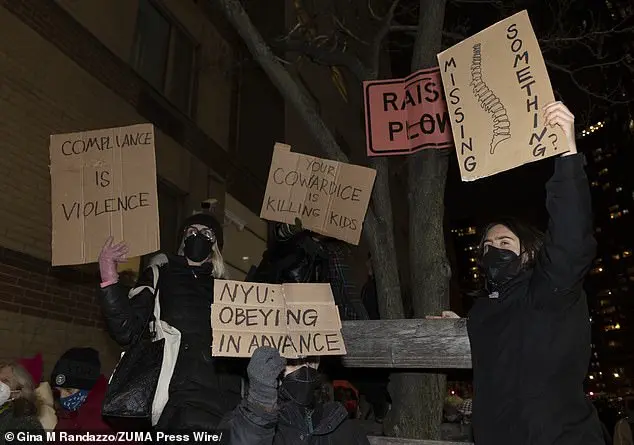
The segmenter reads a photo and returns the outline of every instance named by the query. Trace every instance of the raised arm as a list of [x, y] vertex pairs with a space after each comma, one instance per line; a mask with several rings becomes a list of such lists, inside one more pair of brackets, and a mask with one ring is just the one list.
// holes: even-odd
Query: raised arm
[[254, 353], [250, 360], [247, 370], [250, 384], [247, 397], [242, 402], [233, 412], [225, 426], [230, 430], [230, 445], [273, 445], [276, 433], [279, 413], [277, 396], [278, 390], [278, 378], [285, 368], [286, 360], [282, 358], [276, 349], [269, 347], [260, 347]]
[[154, 294], [152, 269], [148, 268], [143, 273], [135, 287], [128, 294], [122, 284], [118, 282], [109, 285], [100, 289], [100, 303], [107, 327], [113, 339], [122, 347], [128, 346], [144, 329], [154, 308]]
[[572, 303], [579, 295], [583, 279], [591, 265], [596, 252], [596, 242], [593, 236], [593, 232], [591, 199], [588, 181], [584, 168], [585, 162], [583, 155], [577, 153], [574, 137], [574, 117], [564, 105], [558, 102], [546, 108], [546, 121], [553, 125], [560, 125], [566, 134], [571, 151], [556, 159], [554, 174], [546, 185], [546, 206], [549, 216], [549, 222], [543, 246], [538, 256], [533, 276], [531, 297], [536, 307], [563, 307]]
[[136, 286], [128, 293], [122, 284], [118, 282], [117, 264], [126, 261], [128, 249], [123, 242], [113, 246], [113, 240], [111, 236], [106, 242], [99, 256], [99, 263], [101, 278], [99, 301], [109, 330], [114, 340], [122, 346], [127, 346], [141, 333], [153, 310], [155, 290], [153, 270], [149, 268], [145, 270]]

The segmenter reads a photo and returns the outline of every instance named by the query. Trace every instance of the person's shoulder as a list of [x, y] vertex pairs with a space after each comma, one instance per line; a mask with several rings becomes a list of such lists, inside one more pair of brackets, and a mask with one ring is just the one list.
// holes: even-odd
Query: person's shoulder
[[24, 431], [32, 432], [37, 433], [43, 433], [44, 429], [39, 419], [35, 416], [13, 416], [11, 412], [9, 412], [9, 415], [3, 419], [3, 430]]

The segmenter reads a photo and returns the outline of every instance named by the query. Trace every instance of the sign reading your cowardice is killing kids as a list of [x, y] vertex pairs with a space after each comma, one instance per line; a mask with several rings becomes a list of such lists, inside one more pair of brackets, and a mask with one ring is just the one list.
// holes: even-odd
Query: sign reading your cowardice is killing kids
[[524, 164], [567, 152], [569, 148], [562, 130], [558, 126], [551, 128], [544, 123], [543, 106], [555, 100], [543, 58], [527, 12], [523, 11], [495, 24], [439, 54], [438, 58], [450, 115], [457, 156], [463, 181], [470, 181], [496, 174]]
[[303, 228], [357, 245], [359, 241], [376, 174], [375, 170], [368, 168], [291, 152], [291, 146], [277, 143], [275, 146], [265, 194], [261, 210], [260, 217], [272, 221], [294, 224], [297, 218], [301, 221]]
[[91, 263], [96, 261], [107, 237], [113, 236], [116, 242], [125, 241], [129, 248], [129, 258], [160, 250], [154, 128], [150, 123], [129, 126], [74, 133], [51, 135], [50, 140], [52, 211], [52, 262], [53, 266]]

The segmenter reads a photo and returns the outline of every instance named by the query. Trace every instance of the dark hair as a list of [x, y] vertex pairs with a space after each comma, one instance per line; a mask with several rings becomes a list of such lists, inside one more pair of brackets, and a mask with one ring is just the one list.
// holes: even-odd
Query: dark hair
[[514, 218], [508, 217], [500, 218], [486, 225], [482, 230], [478, 248], [478, 263], [480, 264], [484, 251], [484, 246], [489, 230], [496, 225], [502, 225], [506, 227], [518, 237], [520, 244], [520, 252], [526, 255], [526, 262], [522, 265], [526, 270], [534, 266], [538, 254], [542, 247], [544, 234], [532, 226]]

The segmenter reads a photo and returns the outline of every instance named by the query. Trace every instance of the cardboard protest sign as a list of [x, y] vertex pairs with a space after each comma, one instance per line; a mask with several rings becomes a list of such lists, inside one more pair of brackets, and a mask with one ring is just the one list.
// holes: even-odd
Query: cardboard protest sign
[[357, 245], [360, 239], [363, 224], [376, 174], [375, 170], [368, 168], [291, 152], [289, 145], [276, 143], [260, 217], [268, 220], [294, 224], [296, 218], [301, 220], [303, 228]]
[[453, 135], [463, 181], [470, 181], [496, 174], [530, 162], [563, 153], [569, 150], [564, 134], [559, 127], [547, 127], [544, 122], [543, 106], [555, 100], [543, 57], [526, 11], [522, 11], [482, 31], [439, 54], [438, 58], [452, 124]]
[[154, 129], [150, 123], [130, 126], [66, 134], [52, 135], [50, 141], [52, 212], [52, 262], [53, 266], [95, 263], [107, 237], [112, 235], [117, 243], [123, 239], [130, 248], [129, 257], [138, 256], [159, 250], [159, 226]]
[[442, 84], [439, 67], [419, 71], [403, 79], [368, 81], [363, 82], [364, 92], [367, 156], [404, 155], [428, 148], [440, 149], [453, 147], [450, 120]]
[[211, 323], [213, 332], [212, 347], [212, 355], [228, 357], [250, 357], [259, 346], [269, 346], [277, 348], [282, 356], [288, 358], [328, 355], [345, 355], [346, 351], [341, 332], [341, 322], [329, 283], [315, 284], [292, 284], [276, 285], [223, 280], [214, 280], [214, 297], [211, 314]]

